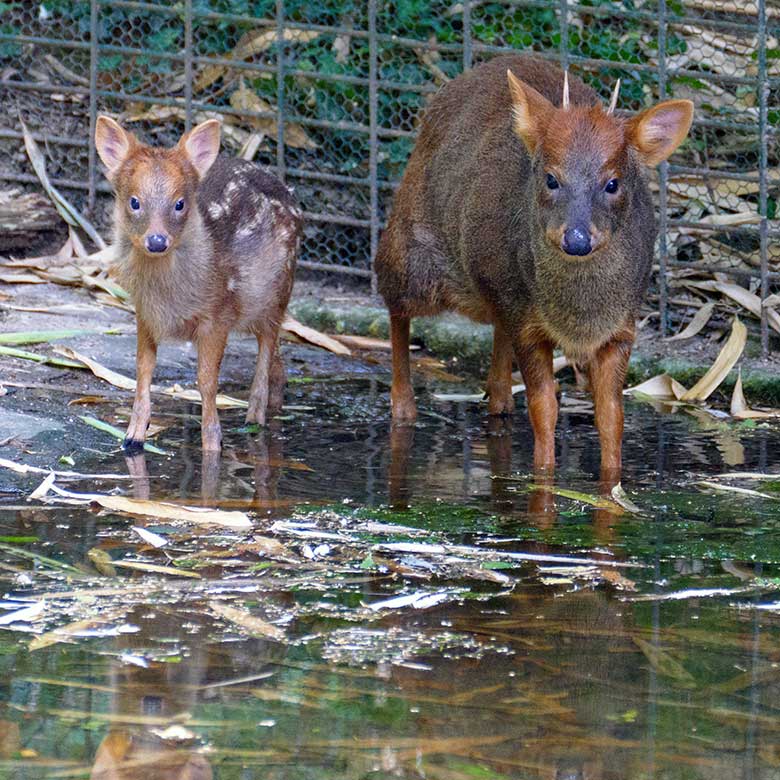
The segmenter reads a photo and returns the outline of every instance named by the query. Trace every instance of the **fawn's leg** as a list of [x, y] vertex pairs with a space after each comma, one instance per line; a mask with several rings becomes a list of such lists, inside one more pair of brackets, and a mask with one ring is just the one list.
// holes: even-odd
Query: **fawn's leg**
[[488, 411], [490, 415], [509, 415], [513, 413], [515, 405], [511, 390], [512, 384], [512, 368], [513, 352], [511, 340], [501, 326], [496, 322], [493, 332], [493, 341], [492, 358], [487, 381]]
[[546, 341], [537, 341], [526, 344], [520, 338], [516, 344], [516, 356], [525, 383], [529, 417], [534, 434], [534, 470], [539, 471], [553, 472], [555, 463], [555, 447], [554, 436], [557, 419], [558, 407], [556, 396], [556, 386], [552, 364], [553, 345]]
[[284, 392], [286, 384], [286, 372], [284, 363], [282, 358], [277, 335], [276, 345], [272, 356], [269, 381], [269, 392], [268, 409], [276, 413], [282, 409], [284, 398]]
[[125, 462], [128, 470], [128, 474], [133, 477], [132, 486], [132, 490], [133, 498], [146, 500], [150, 499], [150, 482], [143, 450], [139, 454], [125, 456]]
[[273, 354], [276, 349], [276, 340], [272, 338], [265, 332], [257, 332], [258, 353], [255, 373], [250, 392], [246, 419], [247, 423], [257, 423], [264, 426], [266, 419], [266, 415], [269, 399], [269, 376], [272, 362]]
[[409, 352], [410, 332], [410, 318], [391, 314], [392, 367], [393, 371], [391, 394], [391, 405], [393, 422], [413, 422], [417, 416], [417, 412], [413, 389], [411, 383]]
[[623, 425], [624, 420], [622, 391], [633, 341], [633, 328], [627, 328], [625, 333], [620, 334], [608, 343], [602, 346], [588, 364], [588, 373], [594, 402], [595, 418], [601, 445], [601, 477], [604, 488], [610, 488], [620, 481]]
[[125, 451], [129, 453], [142, 451], [151, 413], [150, 388], [157, 355], [157, 345], [142, 319], [137, 319], [137, 342], [136, 367], [137, 383], [131, 417], [123, 444]]
[[219, 371], [228, 335], [228, 329], [220, 323], [213, 322], [201, 327], [198, 334], [197, 344], [198, 348], [198, 385], [202, 400], [202, 447], [204, 451], [218, 451], [221, 447], [221, 432], [216, 405]]

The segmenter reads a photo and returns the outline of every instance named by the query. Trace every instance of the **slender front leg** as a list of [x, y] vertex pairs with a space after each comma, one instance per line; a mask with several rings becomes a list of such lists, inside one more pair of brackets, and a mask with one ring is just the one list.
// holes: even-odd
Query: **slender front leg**
[[534, 434], [534, 469], [538, 472], [553, 472], [555, 464], [555, 444], [554, 437], [558, 411], [558, 405], [556, 397], [556, 385], [552, 366], [553, 354], [553, 345], [547, 340], [525, 340], [522, 333], [515, 345], [516, 356], [526, 387], [526, 393], [529, 417]]
[[599, 435], [601, 447], [601, 480], [605, 488], [610, 488], [620, 481], [621, 471], [622, 439], [624, 421], [622, 392], [633, 342], [634, 332], [633, 327], [626, 330], [601, 347], [588, 365], [588, 374], [593, 396], [595, 412], [595, 420]]
[[216, 404], [219, 371], [228, 335], [228, 329], [219, 323], [210, 323], [200, 329], [198, 335], [198, 385], [202, 400], [202, 449], [208, 451], [218, 451], [221, 447], [221, 433]]
[[278, 412], [282, 409], [284, 398], [284, 394], [286, 383], [286, 372], [284, 363], [281, 354], [277, 335], [275, 347], [271, 361], [269, 385], [269, 391], [268, 410], [274, 412]]
[[272, 360], [276, 346], [275, 339], [270, 338], [267, 333], [257, 333], [258, 353], [255, 374], [250, 391], [249, 402], [246, 418], [247, 423], [257, 423], [265, 426], [266, 415], [269, 399], [269, 385]]
[[151, 413], [150, 388], [157, 355], [157, 345], [151, 333], [141, 318], [137, 319], [136, 388], [134, 401], [130, 420], [123, 446], [126, 452], [130, 453], [142, 451]]
[[513, 353], [511, 340], [501, 326], [497, 322], [494, 326], [492, 357], [487, 383], [488, 411], [490, 415], [500, 415], [505, 416], [513, 413], [515, 404], [511, 389], [512, 385], [512, 378], [511, 378]]
[[392, 417], [394, 422], [413, 422], [417, 416], [417, 412], [411, 380], [409, 354], [410, 330], [410, 318], [397, 315], [391, 315], [391, 331], [393, 375], [392, 379], [391, 398]]

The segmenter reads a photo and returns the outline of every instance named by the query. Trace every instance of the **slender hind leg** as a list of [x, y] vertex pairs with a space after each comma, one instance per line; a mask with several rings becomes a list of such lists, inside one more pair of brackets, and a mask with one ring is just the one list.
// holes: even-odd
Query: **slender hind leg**
[[513, 349], [512, 343], [501, 326], [497, 322], [494, 326], [492, 358], [488, 376], [486, 392], [488, 397], [488, 411], [490, 415], [496, 415], [507, 416], [513, 413], [515, 405], [512, 393], [512, 371]]
[[258, 332], [256, 336], [258, 345], [258, 353], [255, 374], [250, 391], [248, 408], [246, 418], [247, 423], [257, 423], [261, 425], [265, 425], [269, 396], [269, 382], [272, 359], [275, 348], [275, 339], [271, 338], [267, 332]]
[[417, 418], [417, 412], [413, 389], [411, 383], [409, 353], [410, 329], [410, 318], [397, 315], [391, 315], [391, 331], [393, 372], [391, 394], [392, 417], [395, 422], [412, 422]]

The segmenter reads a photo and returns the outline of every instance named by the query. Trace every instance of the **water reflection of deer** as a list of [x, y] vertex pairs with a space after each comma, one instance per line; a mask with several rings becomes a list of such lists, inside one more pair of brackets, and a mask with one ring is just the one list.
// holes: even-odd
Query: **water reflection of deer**
[[[239, 451], [233, 447], [226, 447], [223, 452], [202, 452], [200, 496], [202, 504], [212, 507], [221, 504], [243, 505], [261, 509], [273, 506], [277, 497], [279, 476], [283, 455], [281, 439], [278, 435], [280, 425], [272, 420], [269, 427], [256, 436], [249, 437], [246, 448]], [[145, 458], [142, 451], [139, 455], [125, 457], [129, 474], [135, 478], [133, 491], [134, 497], [144, 499], [161, 497], [152, 495], [151, 482]], [[236, 497], [251, 490], [253, 494], [252, 498], [242, 499]], [[244, 476], [245, 471], [251, 473], [253, 484], [249, 485]]]
[[[90, 780], [212, 780], [214, 773], [196, 729], [187, 726], [200, 705], [216, 703], [230, 695], [232, 678], [262, 678], [266, 665], [281, 660], [285, 652], [283, 645], [260, 639], [249, 639], [242, 643], [221, 644], [206, 641], [210, 620], [204, 604], [195, 601], [190, 608], [140, 607], [128, 616], [129, 622], [142, 628], [137, 634], [121, 634], [116, 660], [112, 660], [109, 677], [113, 691], [111, 710], [114, 725], [98, 746]], [[185, 658], [179, 663], [167, 663], [144, 658], [144, 651], [161, 637], [179, 640]]]

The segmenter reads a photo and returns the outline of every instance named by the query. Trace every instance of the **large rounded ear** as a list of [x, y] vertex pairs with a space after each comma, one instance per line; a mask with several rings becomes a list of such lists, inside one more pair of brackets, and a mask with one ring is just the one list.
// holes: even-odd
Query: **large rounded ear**
[[644, 163], [652, 167], [667, 159], [685, 139], [692, 123], [694, 106], [690, 100], [668, 100], [648, 109], [629, 120], [627, 128], [627, 140], [639, 153]]
[[138, 143], [134, 135], [124, 130], [116, 121], [105, 115], [99, 115], [97, 119], [95, 129], [95, 143], [98, 154], [108, 170], [109, 176], [114, 174]]
[[220, 147], [221, 123], [215, 119], [210, 119], [198, 125], [182, 137], [178, 144], [178, 148], [184, 151], [201, 178], [203, 178], [218, 156]]
[[512, 101], [513, 113], [513, 127], [516, 134], [520, 137], [530, 154], [534, 154], [540, 142], [548, 121], [549, 115], [554, 107], [548, 100], [533, 88], [515, 77], [511, 70], [507, 70], [507, 76], [509, 89]]

